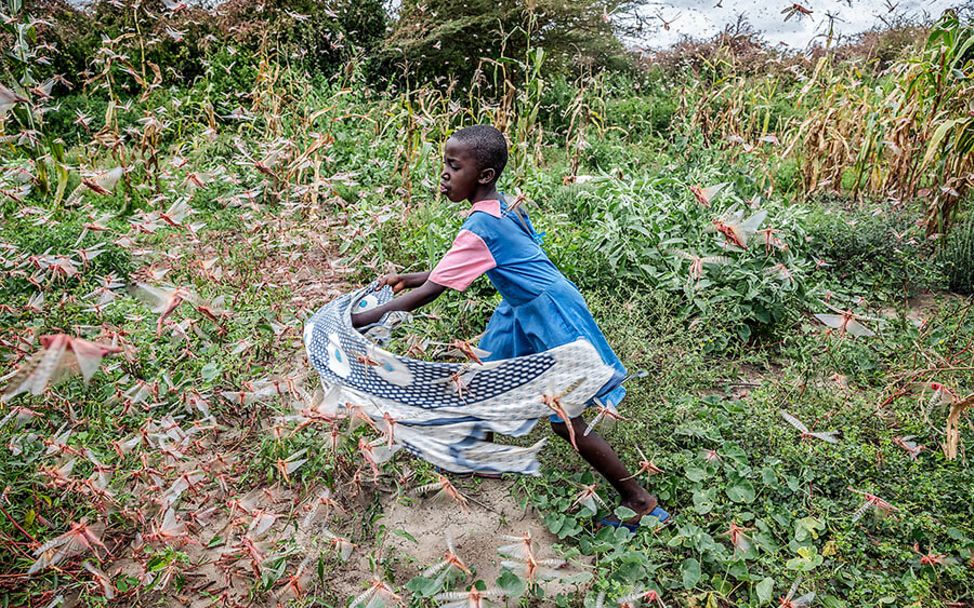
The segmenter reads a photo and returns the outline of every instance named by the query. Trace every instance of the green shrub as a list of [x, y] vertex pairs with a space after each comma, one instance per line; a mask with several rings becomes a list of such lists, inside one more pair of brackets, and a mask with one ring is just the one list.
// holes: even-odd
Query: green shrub
[[949, 235], [940, 253], [940, 259], [947, 277], [948, 286], [952, 292], [968, 295], [974, 294], [974, 213], [960, 222], [956, 223]]
[[908, 208], [894, 209], [883, 207], [874, 211], [862, 209], [847, 211], [828, 205], [813, 206], [808, 222], [809, 244], [818, 259], [827, 264], [824, 269], [841, 283], [845, 290], [871, 290], [877, 293], [898, 292], [907, 296], [942, 285], [943, 277], [935, 256], [933, 243], [926, 239], [922, 229], [916, 224], [917, 210]]
[[[88, 131], [96, 132], [103, 128], [106, 110], [109, 103], [108, 97], [103, 91], [72, 94], [60, 97], [58, 105], [44, 117], [45, 121], [44, 130], [49, 135], [63, 138], [68, 145], [73, 145], [87, 141], [90, 137]], [[119, 110], [120, 120], [128, 120], [132, 118], [132, 111]], [[80, 121], [81, 116], [88, 120], [87, 130]]]
[[636, 139], [652, 135], [660, 135], [668, 133], [671, 127], [674, 115], [678, 108], [678, 96], [671, 91], [660, 91], [657, 94], [646, 96], [632, 96], [616, 99], [609, 99], [606, 103], [606, 124], [617, 126], [627, 130], [631, 138]]
[[790, 193], [799, 190], [801, 183], [800, 168], [796, 159], [792, 158], [785, 158], [779, 160], [776, 164], [774, 170], [774, 186], [780, 192]]
[[[766, 203], [761, 206], [770, 214], [761, 228], [773, 227], [786, 248], [765, 248], [762, 235], [754, 235], [747, 251], [726, 251], [720, 247], [724, 239], [713, 230], [713, 220], [735, 206], [740, 209], [746, 205], [730, 188], [707, 209], [695, 201], [685, 184], [697, 181], [692, 176], [626, 179], [601, 178], [584, 186], [556, 191], [549, 200], [551, 212], [541, 222], [549, 231], [549, 254], [584, 287], [631, 286], [668, 291], [679, 299], [681, 316], [717, 321], [723, 333], [745, 340], [755, 333], [767, 333], [794, 320], [808, 305], [805, 283], [812, 265], [799, 210]], [[727, 264], [706, 267], [700, 276], [691, 276], [690, 262], [677, 251], [704, 257], [725, 256]], [[785, 279], [777, 274], [781, 264], [791, 275]], [[745, 210], [746, 217], [755, 211]]]
[[542, 93], [541, 103], [538, 114], [538, 122], [542, 124], [552, 143], [557, 145], [569, 128], [568, 109], [577, 93], [575, 85], [564, 75], [556, 74], [547, 81]]
[[238, 92], [252, 90], [258, 75], [258, 61], [248, 49], [242, 47], [230, 46], [223, 46], [208, 58], [205, 69], [205, 77], [197, 82], [191, 91], [205, 93], [204, 98], [226, 100], [230, 103], [239, 104], [240, 100], [237, 96]]

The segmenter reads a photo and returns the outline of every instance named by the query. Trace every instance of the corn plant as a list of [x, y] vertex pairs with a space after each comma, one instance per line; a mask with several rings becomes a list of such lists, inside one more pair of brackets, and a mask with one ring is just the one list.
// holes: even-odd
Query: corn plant
[[605, 97], [604, 93], [605, 79], [604, 74], [584, 74], [577, 79], [575, 85], [577, 92], [566, 110], [568, 118], [568, 129], [565, 139], [566, 156], [569, 161], [569, 171], [565, 181], [574, 181], [577, 176], [583, 153], [589, 146], [589, 138], [604, 138], [605, 130], [604, 118], [605, 114]]
[[911, 174], [907, 187], [911, 189], [923, 184], [923, 175], [928, 174], [932, 177], [925, 185], [936, 189], [928, 209], [927, 234], [944, 231], [952, 218], [963, 195], [971, 185], [974, 172], [974, 108], [971, 104], [974, 88], [971, 82], [974, 72], [974, 28], [962, 25], [955, 12], [949, 10], [932, 30], [922, 54], [904, 74], [905, 94], [908, 101], [923, 108], [922, 149], [924, 154]]

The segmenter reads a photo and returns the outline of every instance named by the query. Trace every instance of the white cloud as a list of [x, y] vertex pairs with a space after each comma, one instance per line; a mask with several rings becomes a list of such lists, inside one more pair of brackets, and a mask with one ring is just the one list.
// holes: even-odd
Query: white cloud
[[[628, 41], [637, 46], [652, 48], [663, 48], [673, 45], [685, 36], [700, 39], [709, 38], [735, 22], [740, 14], [771, 44], [783, 44], [790, 48], [802, 49], [817, 40], [823, 42], [829, 23], [829, 15], [833, 16], [834, 37], [848, 37], [882, 24], [882, 18], [901, 16], [916, 18], [936, 18], [946, 9], [957, 5], [959, 0], [890, 0], [889, 4], [884, 0], [806, 0], [800, 4], [813, 11], [812, 15], [799, 19], [797, 15], [786, 21], [782, 11], [793, 4], [786, 0], [754, 0], [746, 1], [722, 0], [717, 7], [718, 0], [660, 0], [646, 7], [642, 13], [643, 17], [655, 21], [656, 31]], [[669, 31], [663, 27], [663, 19], [670, 22]]]

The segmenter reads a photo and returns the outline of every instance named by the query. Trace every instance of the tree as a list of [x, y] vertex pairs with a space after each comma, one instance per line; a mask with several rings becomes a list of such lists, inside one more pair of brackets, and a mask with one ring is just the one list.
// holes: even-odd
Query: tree
[[551, 69], [565, 69], [580, 64], [603, 67], [625, 61], [625, 49], [619, 38], [617, 14], [635, 10], [643, 1], [593, 0], [404, 0], [394, 18], [392, 29], [381, 50], [378, 63], [383, 74], [394, 74], [424, 81], [446, 78], [458, 81], [461, 86], [468, 84], [475, 73], [481, 58], [511, 57], [521, 59], [529, 47], [543, 47]]
[[269, 43], [276, 47], [281, 58], [300, 63], [313, 72], [329, 74], [343, 64], [355, 53], [370, 54], [381, 42], [386, 32], [387, 13], [382, 0], [264, 0], [258, 3], [251, 0], [229, 0], [216, 8], [222, 18], [223, 28], [228, 35], [248, 47], [255, 48], [264, 43]]

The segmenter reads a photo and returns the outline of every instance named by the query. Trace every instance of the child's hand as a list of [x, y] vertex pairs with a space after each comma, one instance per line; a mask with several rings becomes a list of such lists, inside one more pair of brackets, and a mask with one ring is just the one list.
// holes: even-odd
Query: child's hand
[[379, 278], [374, 291], [380, 291], [384, 286], [389, 285], [392, 289], [394, 293], [398, 293], [407, 287], [407, 276], [395, 273], [389, 273]]
[[379, 278], [375, 290], [380, 290], [387, 285], [391, 287], [394, 293], [398, 293], [406, 289], [411, 289], [419, 287], [426, 282], [430, 274], [429, 272], [407, 273], [406, 274], [390, 273]]

